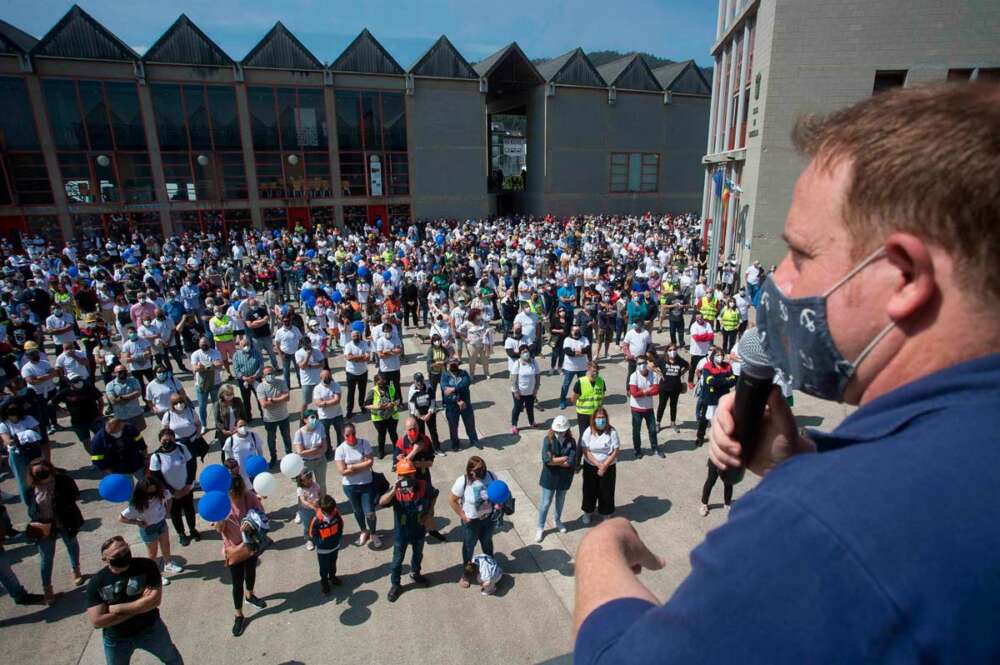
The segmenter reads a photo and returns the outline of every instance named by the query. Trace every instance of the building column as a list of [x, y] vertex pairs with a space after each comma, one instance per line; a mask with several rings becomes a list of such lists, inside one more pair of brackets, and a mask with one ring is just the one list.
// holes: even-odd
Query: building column
[[748, 58], [750, 29], [749, 25], [751, 21], [747, 21], [744, 26], [742, 41], [742, 54], [738, 88], [739, 94], [736, 121], [736, 148], [745, 148], [745, 137], [741, 143], [740, 136], [740, 126], [745, 110], [745, 89], [747, 81], [748, 71]]
[[144, 84], [138, 86], [138, 98], [141, 111], [154, 188], [154, 194], [159, 212], [162, 232], [165, 239], [170, 237], [174, 234], [170, 212], [170, 206], [165, 183], [165, 176], [151, 96], [148, 85]]
[[728, 0], [719, 0], [719, 6], [717, 24], [716, 41], [722, 36], [725, 25], [725, 19]]
[[724, 46], [722, 52], [718, 60], [719, 66], [716, 76], [719, 80], [718, 91], [718, 102], [716, 106], [715, 124], [713, 128], [712, 137], [712, 149], [709, 151], [714, 154], [722, 151], [722, 145], [719, 139], [720, 131], [720, 127], [724, 121], [725, 114], [726, 82], [726, 68], [729, 62], [728, 53]]
[[237, 113], [239, 121], [243, 158], [248, 191], [248, 195], [253, 227], [259, 230], [263, 230], [263, 223], [261, 214], [258, 184], [254, 157], [247, 89], [246, 83], [235, 84]]
[[43, 157], [53, 196], [53, 203], [57, 210], [57, 214], [64, 239], [68, 241], [74, 238], [73, 228], [68, 210], [68, 202], [64, 188], [55, 145], [48, 117], [47, 109], [39, 78], [33, 74], [24, 77], [30, 103], [35, 113], [39, 144]]
[[727, 73], [727, 93], [725, 99], [725, 119], [723, 125], [723, 140], [722, 151], [729, 151], [729, 147], [728, 134], [732, 116], [734, 111], [732, 101], [733, 90], [736, 83], [738, 64], [735, 60], [736, 50], [736, 41], [735, 38], [730, 42], [729, 49], [729, 69]]
[[714, 153], [714, 138], [718, 116], [718, 107], [720, 96], [721, 83], [719, 74], [721, 71], [721, 58], [718, 57], [714, 58], [716, 75], [713, 76], [713, 87], [710, 105], [710, 118], [706, 149], [706, 154], [710, 154]]
[[705, 170], [703, 192], [703, 203], [701, 211], [701, 217], [703, 221], [708, 218], [710, 213], [711, 199], [711, 188], [712, 182], [709, 174], [710, 170], [706, 165]]
[[[342, 195], [340, 170], [339, 165], [339, 153], [336, 118], [335, 95], [333, 85], [324, 85], [324, 102], [327, 126], [328, 144], [328, 150], [330, 158], [331, 191], [335, 199], [340, 199]], [[334, 223], [338, 228], [343, 229], [342, 206], [334, 205]]]

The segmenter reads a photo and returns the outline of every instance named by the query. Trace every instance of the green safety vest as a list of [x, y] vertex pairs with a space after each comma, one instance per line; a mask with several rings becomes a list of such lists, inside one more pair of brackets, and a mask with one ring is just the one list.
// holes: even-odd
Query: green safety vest
[[598, 376], [594, 384], [589, 377], [585, 376], [579, 379], [581, 392], [576, 401], [576, 410], [578, 414], [585, 415], [591, 415], [602, 405], [606, 390], [605, 383], [603, 377]]
[[736, 330], [739, 326], [741, 318], [738, 309], [725, 308], [722, 312], [721, 317], [722, 326], [723, 330], [728, 331]]
[[[381, 414], [378, 408], [382, 399], [382, 395], [377, 387], [373, 387], [373, 393], [371, 417], [372, 422], [376, 422], [388, 419], [388, 417]], [[390, 383], [388, 387], [389, 401], [394, 401], [396, 396], [395, 385]], [[390, 418], [398, 420], [398, 408], [394, 408]]]
[[[218, 342], [228, 342], [233, 340], [234, 336], [233, 331], [228, 333], [214, 334], [213, 339]], [[210, 321], [210, 325], [214, 323], [221, 326], [227, 325], [230, 321], [229, 317], [225, 316], [221, 318], [213, 316]]]
[[710, 299], [707, 297], [703, 297], [701, 303], [700, 311], [707, 322], [714, 322], [718, 314], [718, 299], [714, 298]]

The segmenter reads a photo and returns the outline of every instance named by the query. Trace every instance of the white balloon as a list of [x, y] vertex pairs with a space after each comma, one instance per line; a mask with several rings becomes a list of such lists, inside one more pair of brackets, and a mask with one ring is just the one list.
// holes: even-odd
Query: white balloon
[[292, 453], [282, 457], [280, 464], [280, 470], [287, 478], [294, 478], [300, 475], [304, 468], [304, 461], [298, 454]]
[[255, 477], [253, 481], [253, 487], [256, 493], [261, 496], [272, 496], [277, 489], [277, 479], [274, 474], [267, 472], [262, 472]]

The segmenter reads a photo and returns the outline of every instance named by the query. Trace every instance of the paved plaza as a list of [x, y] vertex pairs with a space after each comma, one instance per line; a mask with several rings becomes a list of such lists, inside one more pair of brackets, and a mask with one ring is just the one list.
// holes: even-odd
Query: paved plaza
[[[338, 560], [338, 574], [345, 584], [326, 597], [320, 593], [315, 553], [304, 550], [301, 527], [293, 522], [295, 499], [293, 484], [282, 477], [280, 492], [265, 502], [273, 521], [275, 546], [262, 557], [255, 592], [268, 603], [267, 609], [244, 608], [250, 624], [241, 638], [230, 636], [233, 611], [218, 535], [199, 518], [203, 539], [184, 548], [173, 538], [174, 555], [185, 567], [163, 591], [162, 616], [187, 663], [318, 664], [336, 662], [383, 663], [558, 663], [571, 661], [574, 553], [587, 528], [580, 521], [581, 478], [577, 476], [567, 498], [564, 520], [570, 531], [560, 535], [549, 526], [542, 544], [535, 544], [542, 429], [522, 430], [519, 436], [510, 435], [511, 400], [503, 351], [498, 345], [492, 356], [493, 379], [478, 378], [471, 388], [482, 449], [470, 449], [465, 439], [461, 451], [438, 457], [432, 475], [443, 494], [463, 471], [469, 455], [479, 454], [496, 474], [510, 485], [518, 508], [505, 529], [494, 536], [496, 555], [506, 574], [493, 598], [456, 585], [461, 569], [460, 524], [443, 499], [438, 504], [438, 527], [449, 539], [443, 544], [428, 539], [422, 567], [430, 582], [428, 589], [407, 586], [396, 603], [388, 603], [392, 514], [383, 510], [377, 516], [385, 544], [379, 552], [353, 545], [357, 531], [333, 464], [329, 468], [329, 485], [345, 516], [347, 542]], [[695, 449], [694, 396], [689, 392], [680, 398], [681, 433], [663, 428], [659, 434], [667, 459], [649, 455], [633, 461], [623, 361], [620, 352], [603, 363], [611, 421], [624, 440], [617, 476], [617, 514], [631, 519], [645, 541], [668, 561], [664, 570], [645, 574], [644, 581], [662, 598], [668, 597], [689, 572], [689, 552], [726, 519], [720, 481], [714, 489], [708, 518], [698, 514], [707, 458], [706, 447]], [[7, 597], [0, 600], [0, 629], [7, 663], [103, 664], [102, 639], [85, 618], [85, 588], [73, 589], [65, 550], [58, 543], [54, 581], [59, 601], [53, 606], [16, 607]], [[99, 475], [69, 430], [56, 434], [52, 460], [70, 471], [82, 490], [81, 506], [86, 522], [80, 535], [84, 574], [99, 568], [99, 544], [114, 533], [126, 536], [136, 555], [145, 555], [136, 527], [119, 524], [115, 517], [123, 507], [100, 500], [97, 490]], [[804, 425], [831, 430], [850, 409], [797, 394], [795, 410]], [[41, 592], [36, 548], [20, 539], [7, 544], [16, 574], [30, 591]], [[544, 376], [539, 396], [544, 409], [537, 418], [546, 427], [557, 414], [560, 377]], [[410, 333], [405, 336], [404, 390], [414, 372], [424, 371], [423, 346]], [[7, 504], [16, 526], [23, 526], [26, 512], [16, 500]], [[374, 440], [374, 427], [355, 416], [360, 436]], [[145, 438], [152, 450], [159, 425], [150, 419]], [[300, 390], [292, 390], [293, 430], [297, 425]], [[736, 500], [754, 485], [749, 477], [736, 487]], [[344, 385], [343, 361], [334, 360], [335, 377]], [[389, 456], [374, 467], [389, 474]], [[205, 463], [220, 461], [215, 444]], [[154, 662], [145, 654], [137, 654], [133, 663]], [[443, 412], [438, 420], [439, 432], [448, 432]], [[13, 480], [1, 484], [8, 494], [14, 491]], [[662, 345], [667, 335], [654, 333], [654, 342]], [[263, 436], [263, 427], [255, 420], [254, 431]]]

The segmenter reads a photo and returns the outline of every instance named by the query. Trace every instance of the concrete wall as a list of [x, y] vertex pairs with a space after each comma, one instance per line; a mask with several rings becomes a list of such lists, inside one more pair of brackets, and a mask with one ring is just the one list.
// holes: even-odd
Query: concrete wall
[[478, 89], [478, 81], [451, 81], [419, 78], [415, 81], [414, 94], [407, 97], [412, 215], [419, 218], [464, 218], [488, 215], [489, 211], [487, 187], [487, 127], [485, 97]]
[[[763, 0], [758, 15], [758, 31], [753, 70], [763, 72], [760, 101], [751, 100], [750, 115], [758, 105], [760, 136], [750, 139], [744, 193], [757, 192], [749, 199], [745, 193], [742, 202], [751, 204], [748, 226], [752, 231], [754, 256], [766, 264], [777, 263], [785, 251], [780, 236], [795, 181], [805, 164], [791, 144], [790, 133], [797, 117], [807, 113], [826, 113], [871, 96], [876, 70], [908, 70], [906, 86], [945, 80], [949, 68], [1000, 67], [1000, 4], [993, 0], [884, 0], [876, 3], [865, 0]], [[753, 186], [746, 178], [752, 174]]]
[[[616, 103], [609, 105], [607, 90], [558, 86], [554, 96], [545, 98], [546, 132], [544, 194], [544, 211], [562, 215], [580, 213], [642, 213], [648, 210], [676, 212], [694, 210], [700, 206], [703, 175], [699, 162], [707, 130], [709, 99], [701, 97], [674, 96], [671, 104], [665, 106], [662, 94], [618, 91]], [[660, 155], [658, 192], [649, 193], [610, 193], [610, 156], [611, 152], [652, 152]]]

